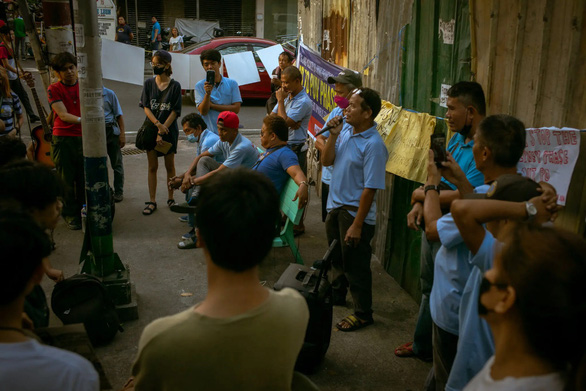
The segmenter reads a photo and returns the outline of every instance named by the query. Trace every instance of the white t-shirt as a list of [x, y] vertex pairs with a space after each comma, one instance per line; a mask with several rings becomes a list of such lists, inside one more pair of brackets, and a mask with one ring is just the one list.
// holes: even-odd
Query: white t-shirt
[[[171, 37], [169, 40], [170, 47], [170, 51], [177, 51], [182, 49], [183, 43], [183, 37], [182, 36], [179, 36], [175, 37]], [[178, 44], [181, 43], [181, 45]]]
[[28, 341], [17, 343], [0, 343], [0, 389], [5, 390], [34, 391], [40, 390], [47, 391], [99, 391], [99, 376], [91, 363], [84, 358], [74, 353], [42, 344], [30, 338]]
[[471, 381], [464, 389], [464, 391], [523, 391], [527, 390], [536, 391], [563, 391], [564, 387], [564, 382], [560, 373], [553, 373], [545, 375], [518, 378], [510, 377], [506, 377], [501, 380], [494, 380], [490, 374], [492, 365], [494, 361], [494, 356], [492, 356], [483, 368]]

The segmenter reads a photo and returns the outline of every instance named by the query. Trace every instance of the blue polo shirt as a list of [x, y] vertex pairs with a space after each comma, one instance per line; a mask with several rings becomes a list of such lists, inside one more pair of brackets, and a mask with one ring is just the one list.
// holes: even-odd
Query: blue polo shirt
[[[327, 212], [345, 205], [358, 208], [362, 193], [365, 188], [374, 189], [385, 189], [385, 169], [388, 156], [388, 151], [377, 130], [376, 122], [372, 127], [358, 134], [354, 134], [354, 127], [343, 128], [336, 141], [334, 167], [327, 203]], [[364, 221], [368, 224], [374, 225], [376, 220], [376, 196]], [[356, 212], [348, 211], [352, 216], [356, 217]]]
[[[211, 103], [221, 105], [230, 105], [236, 103], [242, 102], [242, 100], [237, 82], [226, 77], [222, 77], [221, 81], [213, 87], [210, 97]], [[217, 126], [217, 119], [220, 113], [219, 111], [210, 109], [207, 114], [202, 116], [209, 130], [218, 135]], [[205, 94], [204, 85], [205, 79], [196, 83], [195, 88], [195, 96], [196, 108], [204, 100]]]
[[[219, 136], [215, 134], [207, 129], [205, 129], [200, 136], [198, 142], [196, 150], [196, 155], [198, 156], [202, 153], [209, 150], [211, 148], [220, 140]], [[219, 154], [213, 158], [219, 163], [223, 163], [224, 159], [222, 155]]]
[[[468, 143], [465, 142], [465, 137], [457, 132], [451, 139], [446, 150], [451, 153], [454, 159], [458, 164], [466, 176], [471, 185], [475, 188], [482, 185], [484, 182], [484, 177], [482, 173], [476, 169], [472, 148], [474, 144], [473, 139]], [[454, 190], [456, 190], [456, 186], [443, 178], [440, 180]]]
[[219, 140], [207, 151], [215, 157], [220, 155], [224, 160], [223, 165], [229, 168], [236, 168], [242, 166], [251, 169], [258, 158], [258, 151], [251, 141], [239, 133], [232, 144]]
[[[433, 321], [440, 328], [454, 335], [459, 335], [459, 313], [462, 293], [471, 273], [472, 267], [469, 261], [470, 252], [464, 242], [451, 214], [450, 212], [440, 218], [437, 222], [437, 230], [441, 244], [436, 256], [434, 264], [434, 275], [433, 284], [430, 296], [430, 308]], [[483, 185], [476, 188], [473, 192], [481, 194], [487, 193], [489, 185]]]
[[482, 244], [476, 255], [470, 258], [470, 262], [473, 267], [463, 292], [460, 308], [459, 317], [460, 325], [457, 352], [447, 384], [446, 390], [453, 391], [461, 391], [484, 366], [488, 360], [494, 353], [494, 342], [490, 328], [487, 322], [478, 315], [478, 301], [480, 286], [484, 272], [491, 268], [493, 263], [495, 238], [489, 231], [485, 231], [485, 236]]
[[159, 22], [157, 21], [152, 25], [151, 34], [151, 41], [156, 39], [155, 32], [155, 30], [159, 30], [158, 31], [159, 36], [161, 33], [161, 28]]
[[287, 169], [293, 166], [299, 165], [298, 157], [289, 147], [284, 146], [282, 147], [270, 148], [260, 156], [259, 160], [254, 165], [253, 169], [266, 175], [276, 187], [278, 194], [280, 194], [290, 176], [287, 172]]
[[[329, 185], [331, 181], [331, 178], [333, 170], [333, 165], [329, 166], [322, 166], [322, 174], [321, 179], [322, 183]], [[343, 111], [340, 107], [336, 107], [328, 116], [328, 120], [334, 118], [334, 117], [343, 115]], [[343, 127], [351, 127], [351, 125], [347, 124], [344, 118], [343, 123]], [[327, 132], [323, 133], [324, 137], [328, 138], [330, 134], [328, 130]]]
[[[288, 144], [300, 144], [305, 143], [308, 135], [308, 127], [312, 111], [312, 103], [304, 88], [296, 95], [291, 100], [290, 95], [285, 98], [284, 103], [286, 113], [288, 118], [289, 118], [296, 122], [302, 121], [299, 128], [295, 130], [289, 128], [288, 140]], [[278, 113], [279, 102], [273, 109], [273, 113]]]
[[105, 121], [106, 124], [113, 124], [113, 135], [120, 135], [120, 131], [117, 120], [118, 117], [123, 115], [123, 113], [117, 97], [115, 93], [110, 89], [103, 87], [103, 101]]

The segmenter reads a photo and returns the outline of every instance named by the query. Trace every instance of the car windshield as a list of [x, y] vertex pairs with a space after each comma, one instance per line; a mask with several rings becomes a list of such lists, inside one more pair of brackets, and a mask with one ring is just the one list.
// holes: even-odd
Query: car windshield
[[189, 46], [185, 48], [180, 52], [185, 53], [189, 53], [194, 50], [198, 48], [208, 44], [211, 40], [207, 40]]

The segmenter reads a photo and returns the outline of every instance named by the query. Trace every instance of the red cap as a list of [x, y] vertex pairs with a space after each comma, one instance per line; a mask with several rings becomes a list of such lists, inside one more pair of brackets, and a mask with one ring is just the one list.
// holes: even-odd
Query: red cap
[[217, 121], [218, 123], [221, 119], [223, 122], [223, 126], [227, 128], [238, 129], [239, 127], [239, 120], [238, 116], [234, 113], [230, 111], [224, 111], [219, 114]]

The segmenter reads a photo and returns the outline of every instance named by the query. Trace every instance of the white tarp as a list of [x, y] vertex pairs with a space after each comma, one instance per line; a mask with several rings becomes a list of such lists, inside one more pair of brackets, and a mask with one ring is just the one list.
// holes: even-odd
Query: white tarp
[[220, 27], [219, 22], [213, 22], [195, 19], [179, 18], [175, 18], [175, 28], [176, 26], [180, 35], [189, 36], [194, 36], [198, 38], [192, 40], [194, 41], [200, 42], [213, 38], [213, 30]]
[[237, 82], [239, 86], [255, 83], [260, 81], [260, 77], [252, 51], [236, 53], [223, 56], [224, 63], [229, 77]]
[[543, 181], [549, 183], [556, 189], [558, 196], [558, 203], [565, 206], [567, 194], [574, 168], [578, 159], [580, 147], [580, 130], [569, 128], [558, 128], [550, 127], [548, 128], [531, 128], [527, 129], [526, 146], [518, 166], [524, 176], [528, 177], [538, 182]]
[[265, 67], [268, 74], [270, 75], [274, 69], [278, 67], [278, 57], [284, 50], [280, 44], [278, 44], [256, 51], [256, 52]]
[[102, 74], [103, 78], [142, 86], [144, 82], [145, 50], [142, 48], [102, 38], [102, 47], [101, 59], [102, 65]]

